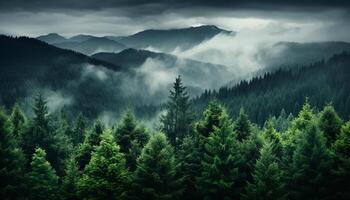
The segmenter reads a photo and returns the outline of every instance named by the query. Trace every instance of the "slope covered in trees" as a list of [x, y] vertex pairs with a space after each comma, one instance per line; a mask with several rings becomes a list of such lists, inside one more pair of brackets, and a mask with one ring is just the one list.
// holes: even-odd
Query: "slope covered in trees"
[[191, 103], [195, 111], [203, 111], [207, 104], [214, 99], [218, 99], [226, 105], [231, 116], [237, 116], [240, 108], [244, 107], [251, 119], [255, 122], [262, 125], [269, 116], [278, 116], [283, 108], [285, 113], [297, 114], [306, 98], [320, 110], [326, 103], [331, 103], [342, 117], [346, 118], [350, 113], [350, 86], [349, 82], [350, 76], [350, 53], [344, 53], [335, 55], [326, 61], [317, 62], [311, 65], [293, 69], [281, 69], [271, 73], [267, 73], [261, 76], [242, 81], [232, 88], [224, 87], [217, 91], [207, 91], [197, 98], [194, 99]]

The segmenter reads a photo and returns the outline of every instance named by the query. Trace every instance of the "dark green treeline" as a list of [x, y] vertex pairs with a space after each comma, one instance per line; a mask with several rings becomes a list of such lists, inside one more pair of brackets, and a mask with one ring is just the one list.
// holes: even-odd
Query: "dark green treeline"
[[44, 199], [48, 200], [63, 199], [71, 200], [82, 199], [92, 200], [119, 199], [252, 199], [270, 200], [279, 199], [304, 200], [329, 199], [350, 199], [350, 121], [346, 122], [341, 119], [331, 104], [325, 105], [322, 111], [318, 112], [306, 101], [296, 117], [286, 114], [268, 119], [262, 127], [252, 123], [243, 108], [238, 111], [238, 117], [232, 120], [225, 108], [218, 100], [209, 103], [200, 120], [195, 121], [193, 115], [189, 110], [188, 96], [179, 76], [175, 82], [166, 108], [166, 112], [161, 118], [161, 126], [154, 131], [149, 130], [134, 118], [132, 111], [126, 112], [123, 119], [113, 127], [107, 128], [99, 119], [91, 126], [80, 113], [73, 122], [68, 121], [63, 113], [58, 118], [49, 114], [45, 97], [39, 94], [35, 100], [34, 111], [35, 115], [32, 119], [25, 116], [17, 104], [10, 112], [0, 108], [0, 197], [5, 200], [18, 199], [39, 200]]

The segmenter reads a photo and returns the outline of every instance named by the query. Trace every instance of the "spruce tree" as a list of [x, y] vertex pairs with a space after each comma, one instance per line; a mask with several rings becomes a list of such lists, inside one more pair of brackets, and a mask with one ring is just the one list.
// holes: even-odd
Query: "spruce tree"
[[170, 143], [174, 146], [175, 152], [180, 144], [181, 144], [184, 137], [189, 134], [192, 121], [192, 118], [189, 112], [189, 97], [186, 91], [186, 87], [183, 86], [182, 80], [180, 76], [178, 76], [175, 81], [173, 86], [173, 90], [170, 91], [169, 101], [166, 105], [166, 114], [161, 117], [162, 129], [169, 139]]
[[283, 149], [282, 140], [279, 133], [274, 129], [273, 124], [271, 120], [268, 120], [266, 126], [265, 130], [263, 133], [265, 140], [271, 143], [271, 146], [273, 155], [280, 159], [283, 157]]
[[252, 182], [248, 184], [245, 188], [245, 192], [242, 196], [242, 199], [247, 200], [281, 200], [286, 198], [284, 189], [283, 188], [283, 180], [281, 176], [282, 174], [280, 169], [278, 165], [278, 161], [277, 157], [273, 153], [273, 143], [265, 143], [263, 147], [260, 152], [260, 157], [257, 161], [254, 168], [253, 174], [253, 178]]
[[331, 184], [334, 191], [334, 199], [345, 200], [350, 198], [350, 142], [350, 120], [342, 126], [341, 133], [338, 135], [336, 140], [332, 146], [332, 152], [335, 159], [335, 168], [333, 171], [334, 175], [334, 179]]
[[320, 129], [321, 129], [326, 137], [328, 146], [330, 146], [335, 140], [337, 136], [340, 132], [342, 124], [342, 121], [334, 109], [333, 106], [329, 105], [326, 105], [320, 115], [319, 124]]
[[248, 138], [251, 133], [251, 124], [249, 120], [248, 116], [245, 112], [243, 108], [241, 108], [239, 114], [239, 115], [236, 121], [235, 120], [234, 130], [236, 134], [236, 138], [240, 141], [242, 142], [243, 140]]
[[315, 120], [311, 120], [311, 122], [300, 130], [299, 139], [296, 143], [294, 154], [293, 154], [291, 170], [292, 170], [290, 183], [291, 185], [291, 199], [324, 199], [327, 195], [327, 177], [330, 173], [331, 162], [330, 156], [326, 148], [326, 140], [323, 134], [319, 129]]
[[95, 149], [96, 146], [98, 146], [101, 140], [101, 136], [104, 130], [104, 127], [100, 120], [97, 120], [94, 124], [89, 134], [85, 136], [84, 142], [78, 146], [80, 147], [77, 148], [76, 157], [77, 162], [80, 170], [83, 170], [85, 167], [90, 161], [92, 153]]
[[201, 163], [203, 155], [203, 152], [201, 152], [201, 148], [199, 138], [194, 136], [187, 136], [183, 141], [178, 156], [179, 169], [179, 173], [183, 180], [181, 184], [183, 189], [182, 199], [199, 199], [200, 195], [196, 189], [196, 178], [200, 176], [201, 172]]
[[10, 118], [12, 129], [13, 135], [19, 140], [21, 139], [21, 135], [23, 134], [27, 120], [26, 116], [24, 114], [20, 108], [18, 104], [15, 104], [15, 105], [12, 110], [12, 112]]
[[146, 145], [143, 149], [141, 155], [137, 161], [137, 168], [135, 172], [136, 192], [136, 199], [176, 199], [181, 193], [179, 186], [180, 180], [176, 176], [176, 163], [174, 154], [172, 148], [169, 144], [167, 140], [165, 135], [161, 133], [155, 133], [150, 139]]
[[15, 136], [11, 130], [11, 126], [7, 116], [5, 115], [3, 110], [0, 107], [0, 181], [0, 197], [5, 200], [18, 199], [23, 198], [24, 188], [23, 181], [24, 171], [24, 167], [25, 161], [23, 153], [19, 148], [15, 140]]
[[71, 137], [73, 144], [75, 145], [79, 144], [83, 142], [86, 131], [86, 120], [81, 112], [79, 114], [75, 121], [74, 126]]
[[125, 164], [125, 160], [124, 156], [120, 151], [119, 146], [115, 142], [113, 135], [108, 130], [103, 133], [100, 144], [92, 154], [91, 159], [89, 163], [85, 168], [81, 178], [79, 179], [78, 184], [78, 188], [80, 197], [84, 199], [126, 199], [128, 195], [130, 189], [131, 179], [131, 174], [127, 170]]
[[81, 172], [80, 172], [76, 161], [74, 157], [72, 156], [67, 162], [66, 164], [65, 175], [63, 178], [62, 185], [63, 198], [69, 200], [77, 200], [79, 199], [78, 194], [78, 189], [77, 184], [79, 179], [81, 175]]
[[29, 173], [29, 184], [30, 192], [29, 199], [36, 200], [55, 200], [59, 199], [60, 195], [58, 183], [58, 177], [48, 161], [46, 159], [46, 154], [44, 150], [40, 148], [37, 148], [34, 153], [32, 159], [31, 166], [31, 170]]
[[233, 125], [227, 114], [224, 112], [219, 119], [219, 126], [214, 128], [213, 132], [210, 133], [205, 146], [205, 153], [204, 158], [202, 161], [202, 169], [201, 175], [197, 180], [197, 185], [205, 200], [206, 199], [224, 199], [239, 198], [239, 195], [242, 188], [236, 186], [237, 182], [241, 180], [240, 173], [240, 168], [243, 163], [243, 158], [240, 153], [239, 145], [235, 139], [233, 131]]
[[130, 110], [125, 113], [125, 114], [120, 125], [118, 125], [116, 129], [114, 134], [116, 138], [117, 143], [120, 147], [120, 151], [125, 154], [128, 168], [132, 170], [133, 171], [136, 167], [136, 162], [135, 157], [136, 157], [140, 156], [134, 154], [141, 151], [137, 150], [141, 148], [145, 145], [149, 138], [149, 136], [146, 130], [143, 126], [138, 125], [132, 112]]

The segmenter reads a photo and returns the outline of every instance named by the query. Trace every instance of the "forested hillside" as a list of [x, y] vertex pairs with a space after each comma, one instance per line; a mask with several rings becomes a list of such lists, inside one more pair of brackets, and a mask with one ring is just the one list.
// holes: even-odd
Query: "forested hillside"
[[345, 118], [349, 117], [350, 113], [350, 81], [350, 54], [345, 52], [344, 53], [335, 55], [328, 60], [317, 62], [308, 66], [283, 69], [247, 80], [242, 81], [234, 87], [224, 87], [217, 91], [207, 91], [197, 98], [192, 101], [192, 105], [195, 111], [203, 111], [209, 102], [214, 99], [217, 99], [226, 105], [231, 116], [237, 116], [240, 108], [244, 107], [251, 118], [255, 122], [262, 125], [269, 116], [278, 116], [283, 108], [286, 113], [291, 113], [295, 116], [301, 108], [306, 97], [317, 109], [321, 109], [325, 104], [330, 103], [338, 110], [340, 115]]
[[[135, 119], [131, 111], [125, 113], [123, 118], [112, 127], [107, 127], [98, 120], [92, 124], [88, 123], [83, 115], [79, 114], [74, 121], [68, 121], [63, 111], [58, 118], [48, 114], [47, 100], [41, 94], [35, 95], [34, 117], [28, 118], [17, 105], [10, 110], [0, 109], [0, 146], [1, 150], [0, 163], [1, 167], [0, 176], [1, 181], [0, 194], [3, 199], [55, 200], [62, 199], [238, 199], [250, 200], [261, 199], [277, 200], [286, 199], [296, 200], [329, 199], [345, 200], [349, 198], [350, 140], [350, 121], [340, 118], [332, 105], [326, 105], [319, 112], [307, 100], [295, 116], [268, 119], [262, 127], [251, 122], [244, 109], [240, 109], [238, 117], [230, 118], [225, 107], [217, 101], [211, 101], [198, 120], [194, 120], [190, 107], [189, 98], [179, 76], [173, 85], [166, 108], [166, 112], [161, 118], [161, 126], [153, 130], [148, 129]], [[333, 58], [333, 64], [339, 63], [341, 57], [348, 57], [344, 54]]]

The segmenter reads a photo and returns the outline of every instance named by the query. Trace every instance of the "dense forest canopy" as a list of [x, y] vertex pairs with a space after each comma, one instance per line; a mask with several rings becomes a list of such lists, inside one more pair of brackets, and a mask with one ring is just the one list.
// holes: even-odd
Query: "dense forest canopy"
[[110, 128], [99, 121], [88, 123], [82, 114], [77, 115], [75, 121], [68, 121], [63, 111], [58, 118], [48, 114], [47, 99], [41, 94], [36, 95], [33, 109], [34, 117], [27, 117], [16, 104], [11, 110], [0, 109], [1, 155], [1, 180], [0, 194], [5, 199], [297, 199], [348, 199], [350, 195], [349, 181], [350, 157], [350, 120], [341, 118], [331, 104], [326, 104], [320, 112], [306, 99], [295, 117], [286, 115], [285, 110], [278, 118], [270, 117], [262, 127], [250, 121], [245, 109], [241, 108], [236, 118], [230, 118], [226, 108], [217, 100], [211, 101], [199, 119], [195, 119], [189, 108], [190, 102], [181, 78], [179, 76], [174, 83], [166, 108], [166, 112], [161, 118], [161, 126], [156, 129], [148, 129], [137, 120], [131, 110], [125, 113], [123, 119]]

